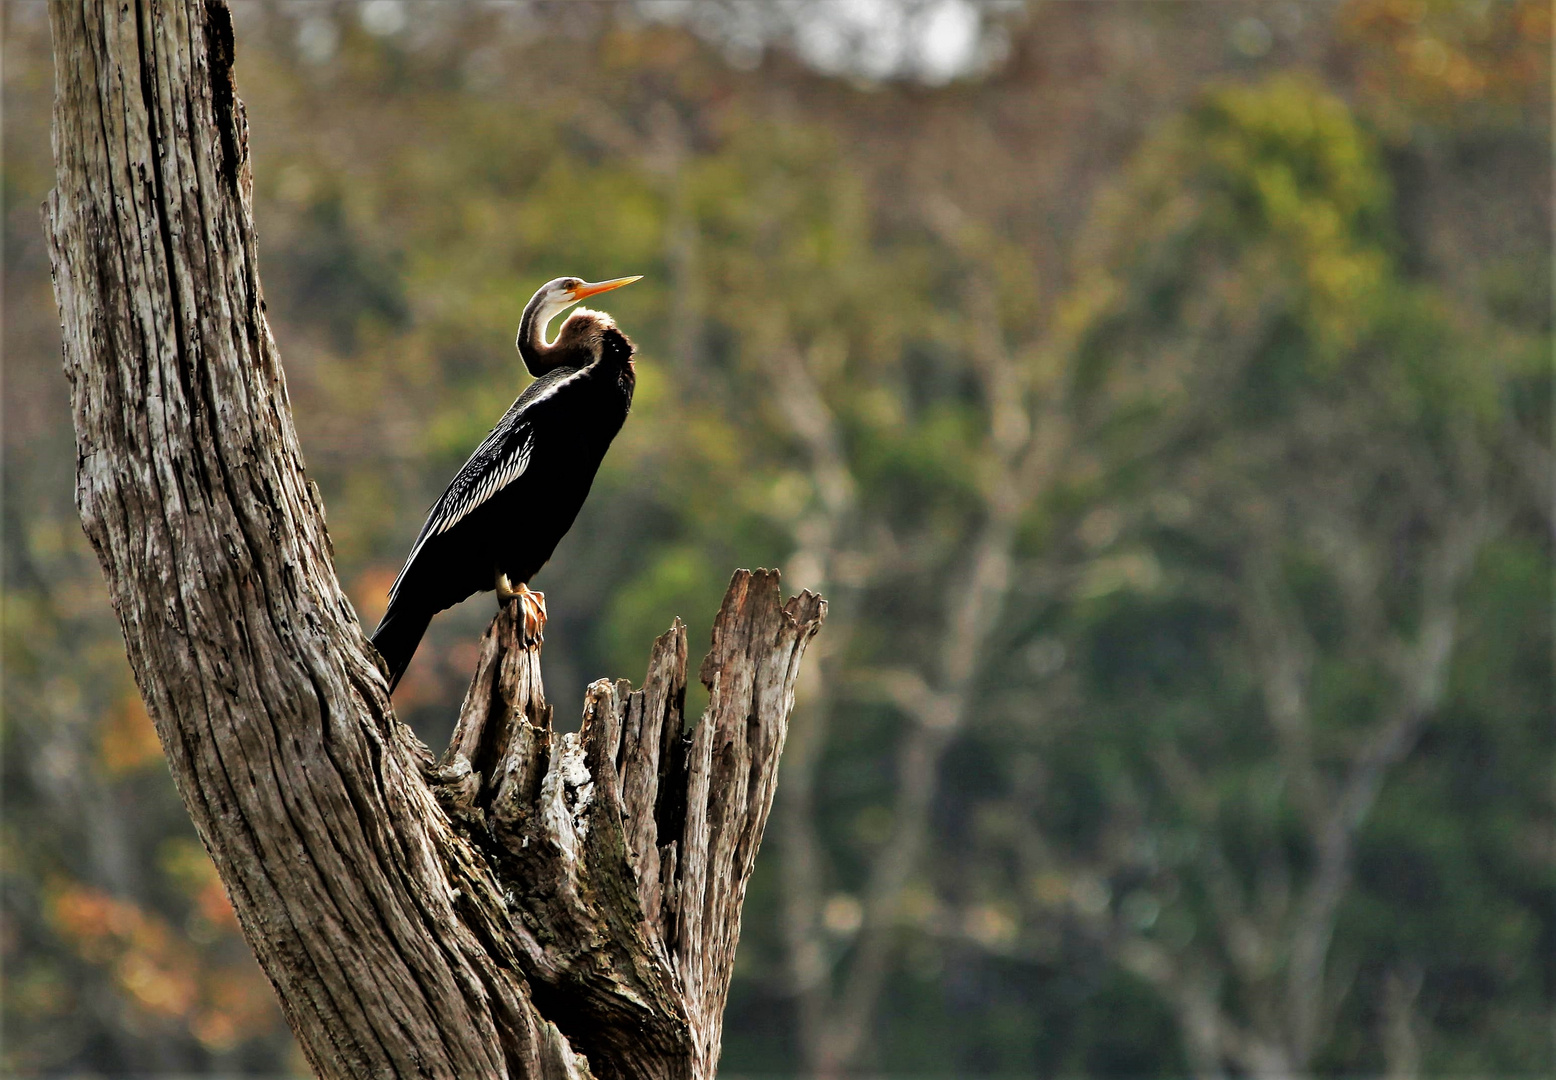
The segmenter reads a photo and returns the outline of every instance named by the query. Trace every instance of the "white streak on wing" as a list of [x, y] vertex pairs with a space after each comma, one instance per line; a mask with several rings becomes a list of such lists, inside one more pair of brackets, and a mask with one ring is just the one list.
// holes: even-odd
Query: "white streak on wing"
[[594, 368], [595, 364], [590, 364], [557, 381], [546, 388], [529, 401], [525, 402], [524, 411], [527, 412], [554, 396], [564, 388], [590, 374]]
[[[527, 469], [533, 451], [533, 430], [526, 426], [520, 430], [518, 445], [485, 474], [474, 491], [465, 493], [457, 503], [446, 504], [441, 500], [431, 513], [390, 590], [389, 599], [392, 604], [398, 592], [401, 582], [429, 539], [447, 531], [483, 504], [493, 495], [520, 477]], [[465, 467], [482, 455], [496, 431], [475, 450]]]
[[447, 508], [433, 531], [438, 534], [447, 531], [524, 473], [530, 461], [533, 444], [532, 434], [526, 430], [522, 443], [499, 466], [486, 474], [476, 490], [458, 503]]

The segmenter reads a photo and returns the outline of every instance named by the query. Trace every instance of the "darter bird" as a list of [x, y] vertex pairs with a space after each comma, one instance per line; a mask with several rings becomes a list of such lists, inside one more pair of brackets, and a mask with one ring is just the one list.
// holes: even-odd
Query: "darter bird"
[[640, 279], [641, 275], [589, 284], [575, 277], [556, 278], [539, 289], [522, 312], [516, 348], [534, 380], [516, 399], [434, 504], [390, 592], [388, 608], [371, 640], [387, 663], [391, 692], [407, 668], [433, 615], [480, 591], [496, 590], [500, 602], [516, 597], [529, 602], [528, 582], [544, 565], [576, 518], [606, 451], [627, 417], [635, 388], [634, 347], [606, 313], [578, 308], [563, 322], [553, 342], [545, 341], [550, 321], [572, 304]]

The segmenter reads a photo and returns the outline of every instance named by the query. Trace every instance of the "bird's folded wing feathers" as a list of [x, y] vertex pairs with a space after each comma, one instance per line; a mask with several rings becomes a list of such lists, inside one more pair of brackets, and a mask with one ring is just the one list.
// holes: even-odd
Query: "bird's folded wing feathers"
[[530, 460], [533, 444], [532, 427], [525, 425], [517, 429], [512, 440], [478, 463], [475, 455], [456, 477], [433, 513], [425, 527], [430, 534], [445, 532], [523, 474]]
[[429, 539], [448, 530], [522, 475], [528, 466], [534, 446], [532, 425], [526, 422], [510, 423], [511, 411], [475, 450], [429, 513], [406, 561], [390, 590], [391, 604], [405, 575]]

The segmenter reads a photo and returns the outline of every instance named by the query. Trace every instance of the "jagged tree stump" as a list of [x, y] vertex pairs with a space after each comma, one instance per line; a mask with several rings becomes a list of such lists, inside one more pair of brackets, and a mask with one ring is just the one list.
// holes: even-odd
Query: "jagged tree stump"
[[735, 574], [701, 672], [713, 702], [691, 733], [683, 735], [686, 637], [679, 623], [655, 644], [644, 689], [603, 682], [590, 687], [582, 732], [557, 738], [539, 681], [539, 639], [510, 608], [493, 621], [451, 747], [439, 763], [393, 714], [379, 662], [336, 578], [318, 492], [307, 480], [257, 274], [246, 125], [232, 82], [233, 34], [222, 0], [50, 0], [56, 63], [56, 187], [45, 208], [78, 442], [78, 507], [109, 584], [135, 675], [156, 724], [176, 784], [229, 892], [241, 925], [314, 1069], [322, 1077], [712, 1077], [746, 883], [767, 817], [800, 660], [826, 609], [808, 592], [782, 604], [775, 573]]
[[746, 884], [774, 795], [777, 771], [801, 655], [825, 614], [825, 602], [807, 591], [781, 605], [776, 572], [736, 572], [716, 622], [700, 676], [712, 694], [708, 711], [692, 731], [684, 731], [687, 635], [680, 620], [654, 644], [643, 689], [602, 679], [588, 688], [581, 731], [555, 736], [539, 679], [539, 641], [526, 637], [516, 601], [506, 605], [483, 637], [480, 660], [449, 749], [433, 778], [439, 798], [462, 835], [485, 854], [504, 887], [503, 903], [522, 929], [514, 943], [537, 999], [566, 1009], [573, 1046], [596, 1061], [635, 1061], [630, 1075], [660, 1074], [663, 1062], [683, 1062], [693, 1076], [713, 1076]]

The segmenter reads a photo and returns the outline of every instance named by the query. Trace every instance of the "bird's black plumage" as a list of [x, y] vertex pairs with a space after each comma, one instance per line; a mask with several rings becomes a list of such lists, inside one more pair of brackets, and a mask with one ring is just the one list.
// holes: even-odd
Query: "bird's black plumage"
[[635, 387], [632, 344], [608, 316], [579, 309], [569, 317], [552, 346], [543, 346], [543, 325], [537, 334], [546, 362], [525, 355], [526, 364], [543, 372], [523, 391], [461, 469], [432, 508], [390, 593], [388, 608], [372, 640], [388, 664], [391, 690], [403, 675], [433, 615], [479, 591], [492, 590], [499, 574], [516, 587], [527, 583], [547, 561], [576, 518], [609, 445], [626, 420]]

